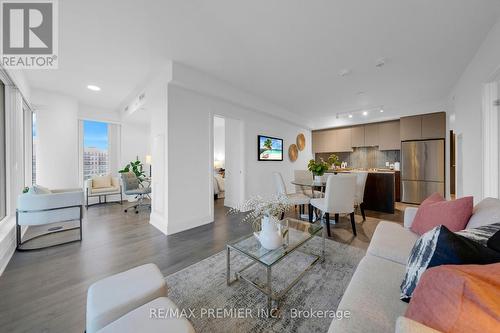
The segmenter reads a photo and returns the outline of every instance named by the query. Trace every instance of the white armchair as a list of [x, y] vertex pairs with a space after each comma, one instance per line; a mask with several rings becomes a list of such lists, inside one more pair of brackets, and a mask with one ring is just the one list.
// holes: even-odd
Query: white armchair
[[[77, 189], [51, 190], [45, 190], [38, 194], [36, 190], [31, 190], [27, 193], [22, 194], [18, 196], [16, 215], [16, 248], [20, 251], [37, 250], [45, 247], [23, 249], [21, 246], [36, 238], [50, 234], [72, 230], [79, 229], [80, 233], [79, 239], [57, 244], [55, 245], [60, 245], [82, 240], [82, 211], [84, 199], [82, 188]], [[69, 222], [79, 220], [79, 226], [75, 227], [65, 228], [61, 227], [57, 228], [49, 228], [46, 233], [43, 233], [29, 239], [23, 240], [21, 231], [23, 227], [47, 225], [58, 222]]]
[[[107, 203], [107, 195], [120, 195], [120, 200], [118, 203], [122, 204], [123, 200], [122, 193], [122, 188], [119, 179], [110, 175], [106, 175], [104, 176], [95, 176], [90, 179], [86, 180], [84, 184], [86, 199], [86, 209], [90, 206], [98, 204]], [[98, 197], [100, 202], [93, 204], [89, 204], [89, 198]], [[104, 202], [102, 199], [104, 196]]]

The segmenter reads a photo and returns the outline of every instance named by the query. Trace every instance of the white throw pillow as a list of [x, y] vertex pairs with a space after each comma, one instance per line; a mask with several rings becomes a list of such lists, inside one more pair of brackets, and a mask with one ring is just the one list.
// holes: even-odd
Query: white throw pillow
[[466, 229], [477, 228], [482, 226], [500, 222], [500, 200], [496, 198], [485, 198], [476, 205], [473, 210], [473, 214], [469, 220]]
[[92, 187], [95, 188], [107, 188], [111, 187], [111, 176], [109, 175], [105, 175], [107, 176], [97, 176], [92, 178]]

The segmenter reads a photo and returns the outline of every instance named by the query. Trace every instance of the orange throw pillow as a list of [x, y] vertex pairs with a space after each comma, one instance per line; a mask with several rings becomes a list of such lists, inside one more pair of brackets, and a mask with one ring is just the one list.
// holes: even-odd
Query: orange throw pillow
[[486, 265], [445, 265], [428, 269], [423, 275], [414, 292], [405, 316], [416, 321], [442, 332], [465, 333], [479, 333], [500, 332], [500, 263]]

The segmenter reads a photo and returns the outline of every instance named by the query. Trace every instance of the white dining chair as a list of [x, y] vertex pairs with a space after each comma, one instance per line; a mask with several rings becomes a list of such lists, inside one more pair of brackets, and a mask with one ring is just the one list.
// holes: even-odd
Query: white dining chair
[[354, 173], [356, 176], [356, 182], [355, 203], [355, 207], [359, 207], [363, 220], [364, 222], [366, 219], [364, 208], [364, 197], [365, 187], [368, 175], [368, 172], [364, 171], [358, 171]]
[[355, 221], [354, 207], [356, 186], [356, 175], [330, 175], [327, 180], [324, 198], [315, 198], [311, 199], [311, 205], [316, 208], [324, 212], [328, 236], [331, 236], [330, 225], [330, 214], [334, 214], [335, 218], [335, 222], [339, 222], [339, 214], [350, 214], [351, 224], [354, 236], [357, 236]]
[[[316, 190], [311, 186], [307, 186], [309, 187], [299, 185], [295, 185], [296, 193], [302, 193], [312, 198], [324, 197], [323, 196], [324, 194], [320, 191]], [[300, 182], [308, 183], [312, 184], [313, 182], [313, 173], [308, 170], [294, 170], [294, 180]]]
[[300, 213], [305, 212], [305, 205], [309, 206], [308, 207], [309, 222], [312, 222], [312, 208], [310, 205], [311, 198], [303, 193], [287, 193], [286, 187], [283, 179], [281, 174], [277, 172], [273, 172], [273, 177], [275, 186], [276, 194], [281, 195], [285, 195], [288, 199], [292, 205], [296, 205], [300, 206]]

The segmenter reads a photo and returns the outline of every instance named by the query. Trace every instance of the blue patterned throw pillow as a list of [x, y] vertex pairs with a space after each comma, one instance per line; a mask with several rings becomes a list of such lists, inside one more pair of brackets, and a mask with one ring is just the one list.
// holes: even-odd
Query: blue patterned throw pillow
[[[417, 285], [420, 278], [426, 269], [437, 266], [449, 264], [453, 265], [466, 264], [488, 264], [500, 262], [500, 252], [486, 246], [487, 240], [484, 244], [475, 241], [458, 233], [454, 233], [444, 226], [438, 226], [424, 234], [418, 239], [413, 248], [409, 257], [405, 276], [401, 286], [401, 300], [408, 302]], [[476, 232], [476, 239], [479, 237]]]

